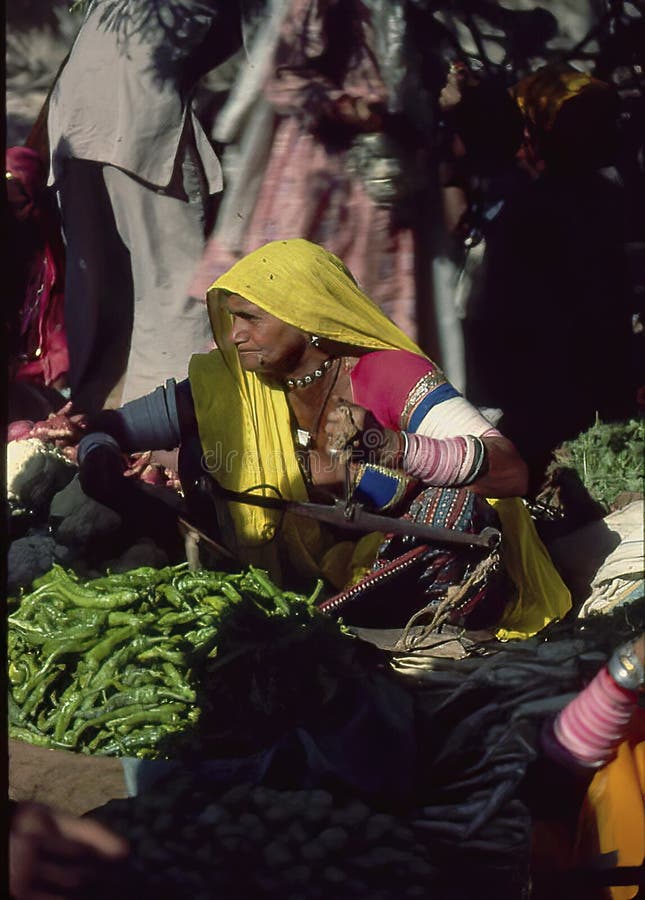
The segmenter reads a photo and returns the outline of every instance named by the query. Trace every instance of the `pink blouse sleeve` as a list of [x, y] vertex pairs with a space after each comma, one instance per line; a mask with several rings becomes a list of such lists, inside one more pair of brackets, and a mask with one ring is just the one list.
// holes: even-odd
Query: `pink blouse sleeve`
[[361, 357], [351, 373], [351, 378], [354, 402], [370, 410], [383, 427], [399, 431], [401, 427], [401, 418], [412, 390], [424, 376], [442, 373], [429, 359], [407, 351], [401, 350], [382, 350], [368, 353]]
[[467, 400], [450, 383], [437, 365], [425, 357], [403, 350], [374, 351], [360, 358], [352, 373], [352, 385], [354, 402], [370, 410], [384, 427], [434, 439], [443, 439], [466, 435], [479, 437], [500, 435], [498, 430]]

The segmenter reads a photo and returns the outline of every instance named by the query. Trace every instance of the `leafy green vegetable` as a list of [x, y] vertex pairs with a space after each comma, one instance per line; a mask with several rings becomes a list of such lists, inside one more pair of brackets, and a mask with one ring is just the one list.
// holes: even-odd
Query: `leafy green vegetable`
[[574, 468], [590, 495], [609, 509], [618, 495], [623, 492], [643, 492], [644, 471], [643, 460], [645, 448], [645, 419], [633, 419], [628, 421], [613, 423], [604, 423], [599, 420], [589, 429], [570, 441], [566, 442], [554, 453], [557, 465]]

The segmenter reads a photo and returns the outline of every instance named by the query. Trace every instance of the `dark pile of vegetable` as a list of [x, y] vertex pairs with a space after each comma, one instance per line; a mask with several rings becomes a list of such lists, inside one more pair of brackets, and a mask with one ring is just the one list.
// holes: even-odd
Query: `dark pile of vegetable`
[[57, 566], [35, 582], [32, 591], [12, 602], [8, 621], [10, 736], [40, 745], [102, 755], [164, 757], [242, 755], [266, 746], [312, 708], [319, 708], [337, 688], [338, 679], [360, 669], [354, 658], [355, 641], [334, 621], [316, 611], [313, 598], [278, 590], [263, 571], [252, 568], [238, 574], [187, 570], [185, 564], [160, 569], [144, 568], [83, 582], [76, 575]]
[[412, 816], [401, 817], [376, 809], [358, 798], [337, 796], [325, 790], [280, 790], [266, 786], [236, 785], [221, 794], [213, 792], [203, 778], [184, 774], [167, 779], [148, 793], [126, 801], [114, 801], [90, 814], [127, 838], [133, 849], [133, 882], [140, 875], [147, 894], [162, 900], [185, 898], [288, 898], [368, 897], [372, 900], [425, 897], [438, 869], [430, 861], [428, 851], [416, 834]]

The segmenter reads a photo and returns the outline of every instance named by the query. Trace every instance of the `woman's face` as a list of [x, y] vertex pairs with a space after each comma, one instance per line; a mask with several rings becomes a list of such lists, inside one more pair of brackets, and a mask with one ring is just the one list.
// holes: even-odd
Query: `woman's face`
[[227, 298], [226, 306], [232, 317], [232, 325], [230, 337], [238, 352], [242, 367], [248, 371], [265, 374], [278, 379], [290, 376], [301, 364], [310, 344], [304, 332], [284, 322], [247, 300], [237, 295], [231, 295]]

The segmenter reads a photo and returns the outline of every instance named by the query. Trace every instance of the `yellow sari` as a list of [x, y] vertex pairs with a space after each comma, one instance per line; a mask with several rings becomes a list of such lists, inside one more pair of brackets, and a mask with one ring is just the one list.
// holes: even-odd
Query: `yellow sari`
[[[281, 320], [304, 331], [351, 346], [376, 350], [399, 349], [425, 355], [359, 288], [348, 270], [336, 256], [302, 238], [269, 243], [241, 259], [212, 285], [208, 293], [209, 316], [219, 350], [193, 356], [188, 369], [206, 468], [224, 489], [295, 500], [307, 500], [307, 490], [295, 455], [289, 410], [284, 389], [242, 369], [237, 352], [230, 342], [231, 318], [221, 299], [228, 294], [239, 295]], [[357, 542], [334, 543], [328, 532], [313, 521], [241, 503], [228, 503], [224, 514], [231, 525], [226, 536], [240, 560], [264, 566], [280, 581], [285, 562], [299, 577], [325, 577], [340, 590], [373, 562], [380, 536], [367, 535]], [[561, 616], [568, 609], [569, 597], [563, 598], [560, 581], [550, 562], [551, 586], [559, 582], [557, 592], [536, 599], [542, 608], [538, 617], [533, 616], [527, 633], [534, 633], [551, 619]], [[519, 586], [525, 592], [525, 607], [533, 609], [536, 601], [528, 584]], [[517, 505], [516, 516], [530, 518], [520, 500], [505, 501], [505, 505]], [[519, 636], [523, 631], [517, 615], [510, 636]], [[529, 535], [545, 553], [536, 534]]]

